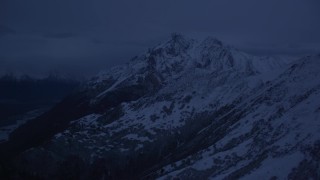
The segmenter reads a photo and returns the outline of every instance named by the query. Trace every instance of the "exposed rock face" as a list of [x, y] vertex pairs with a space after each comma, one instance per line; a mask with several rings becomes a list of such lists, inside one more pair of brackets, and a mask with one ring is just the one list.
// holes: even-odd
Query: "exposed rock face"
[[[70, 99], [64, 102], [48, 115], [51, 119], [46, 121], [41, 118], [33, 123], [45, 122], [52, 124], [59, 121], [58, 128], [52, 130], [41, 145], [24, 151], [15, 161], [21, 171], [49, 179], [59, 178], [66, 174], [71, 178], [100, 178], [119, 179], [150, 178], [171, 179], [177, 177], [182, 179], [195, 178], [233, 179], [244, 178], [286, 178], [297, 179], [304, 177], [319, 178], [319, 157], [318, 148], [320, 140], [320, 56], [305, 57], [289, 64], [279, 59], [255, 57], [226, 46], [217, 39], [209, 38], [199, 42], [176, 34], [170, 40], [151, 49], [147, 52], [124, 65], [100, 74], [89, 82]], [[20, 138], [22, 130], [27, 131], [27, 127], [21, 127], [12, 136], [12, 142]], [[44, 132], [34, 133], [35, 137]], [[41, 160], [36, 158], [42, 156]]]

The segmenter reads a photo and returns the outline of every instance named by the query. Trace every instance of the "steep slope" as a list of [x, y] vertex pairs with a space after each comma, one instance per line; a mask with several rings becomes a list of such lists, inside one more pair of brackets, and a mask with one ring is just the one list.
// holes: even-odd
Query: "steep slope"
[[[161, 168], [158, 172], [157, 176], [163, 176], [159, 179], [170, 179], [174, 177], [191, 178], [236, 179], [242, 178], [247, 179], [319, 179], [320, 158], [319, 154], [320, 150], [320, 61], [320, 55], [317, 56], [307, 57], [298, 61], [271, 83], [265, 85], [248, 98], [236, 105], [235, 109], [230, 111], [222, 117], [214, 118], [213, 124], [199, 132], [197, 136], [204, 134], [208, 135], [201, 141], [206, 141], [209, 146], [199, 150], [199, 151], [166, 166]], [[227, 128], [222, 131], [224, 133], [221, 137], [221, 128]], [[187, 142], [189, 144], [199, 142]], [[222, 122], [217, 126], [218, 121]], [[179, 155], [180, 151], [175, 152]], [[228, 126], [224, 127], [227, 122]]]
[[[121, 178], [156, 177], [171, 173], [179, 175], [176, 170], [181, 169], [181, 177], [184, 173], [184, 169], [192, 166], [191, 162], [175, 169], [165, 165], [187, 158], [193, 154], [199, 154], [202, 150], [209, 148], [223, 138], [227, 138], [227, 131], [231, 128], [255, 107], [262, 108], [257, 101], [253, 106], [249, 99], [255, 100], [252, 94], [263, 93], [267, 86], [273, 86], [270, 82], [287, 67], [287, 62], [271, 58], [257, 57], [246, 54], [225, 45], [215, 38], [208, 38], [202, 41], [194, 40], [175, 34], [170, 40], [151, 49], [144, 54], [134, 58], [126, 65], [114, 68], [101, 74], [90, 81], [80, 90], [42, 117], [31, 122], [38, 127], [27, 140], [20, 132], [28, 132], [30, 125], [22, 127], [13, 133], [7, 146], [23, 141], [20, 146], [10, 148], [20, 152], [36, 145], [42, 146], [30, 149], [24, 152], [16, 161], [18, 168], [46, 178], [68, 174], [67, 170], [74, 172], [71, 176]], [[30, 144], [32, 138], [38, 139], [36, 143]], [[36, 157], [42, 156], [41, 160]]]

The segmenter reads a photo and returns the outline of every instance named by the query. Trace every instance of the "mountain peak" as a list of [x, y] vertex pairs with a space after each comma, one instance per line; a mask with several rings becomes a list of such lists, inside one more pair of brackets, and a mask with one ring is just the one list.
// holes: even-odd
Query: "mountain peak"
[[183, 44], [184, 44], [185, 41], [187, 41], [187, 38], [183, 35], [179, 33], [172, 33], [171, 36], [170, 42], [174, 43]]
[[212, 46], [219, 46], [219, 47], [223, 46], [222, 40], [221, 42], [219, 39], [218, 39], [214, 37], [208, 36], [210, 37], [205, 38], [202, 42], [203, 45]]
[[[129, 70], [123, 67], [121, 71], [116, 71], [116, 74], [130, 74], [130, 78], [135, 73], [146, 73], [146, 70], [153, 73], [155, 72], [163, 78], [181, 75], [183, 73], [191, 69], [203, 69], [212, 72], [232, 71], [239, 73], [249, 75], [260, 73], [281, 67], [284, 63], [277, 60], [275, 63], [273, 58], [266, 60], [264, 58], [249, 56], [251, 55], [238, 51], [237, 51], [230, 47], [225, 45], [222, 41], [214, 37], [210, 37], [200, 40], [190, 38], [178, 33], [172, 33], [171, 38], [164, 42], [150, 49], [144, 54], [137, 56], [130, 61]], [[109, 76], [115, 77], [114, 71], [110, 71]]]
[[172, 33], [171, 36], [171, 38], [165, 43], [153, 49], [156, 50], [163, 49], [165, 50], [167, 54], [175, 56], [177, 56], [184, 52], [186, 52], [191, 46], [194, 41], [193, 39], [190, 39], [181, 34], [177, 33]]

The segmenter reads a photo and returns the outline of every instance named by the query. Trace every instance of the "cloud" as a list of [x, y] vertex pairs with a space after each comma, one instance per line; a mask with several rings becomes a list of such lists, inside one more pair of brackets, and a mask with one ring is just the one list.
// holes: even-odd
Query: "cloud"
[[124, 62], [145, 49], [133, 43], [124, 43], [112, 41], [108, 41], [108, 39], [98, 38], [99, 43], [95, 42], [92, 37], [82, 36], [58, 37], [44, 36], [41, 34], [16, 34], [18, 35], [2, 37], [0, 41], [0, 75], [7, 72], [25, 73], [37, 76], [44, 76], [53, 70], [62, 73], [68, 72], [70, 74], [83, 76], [84, 75], [93, 75], [100, 71]]
[[66, 32], [60, 33], [62, 32], [59, 32], [55, 33], [48, 33], [44, 35], [44, 37], [49, 38], [55, 38], [60, 39], [71, 38], [76, 36], [76, 34], [71, 32]]
[[0, 25], [0, 36], [3, 36], [9, 34], [15, 34], [16, 32], [16, 31], [8, 27]]

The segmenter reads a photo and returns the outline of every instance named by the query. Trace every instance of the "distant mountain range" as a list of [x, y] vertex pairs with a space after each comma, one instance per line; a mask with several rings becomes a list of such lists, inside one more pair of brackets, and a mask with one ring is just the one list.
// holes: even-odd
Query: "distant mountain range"
[[127, 64], [113, 68], [99, 74], [46, 113], [17, 128], [10, 136], [9, 141], [2, 143], [0, 149], [3, 156], [2, 169], [4, 177], [16, 176], [22, 179], [28, 177], [50, 179], [241, 179], [319, 179], [320, 153], [320, 55], [307, 56], [296, 60], [282, 58], [262, 57], [250, 55], [228, 46], [216, 39], [210, 37], [203, 40], [190, 39], [179, 34], [173, 34], [169, 40], [150, 49], [143, 54], [134, 58]]
[[7, 134], [11, 132], [16, 127], [17, 121], [22, 123], [22, 119], [28, 119], [40, 114], [52, 107], [70, 93], [78, 86], [80, 82], [74, 80], [66, 79], [51, 75], [46, 78], [40, 79], [35, 79], [30, 77], [26, 75], [25, 76], [17, 77], [11, 74], [8, 74], [0, 77], [0, 122], [0, 142], [7, 138]]

